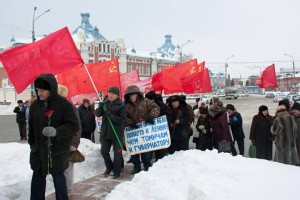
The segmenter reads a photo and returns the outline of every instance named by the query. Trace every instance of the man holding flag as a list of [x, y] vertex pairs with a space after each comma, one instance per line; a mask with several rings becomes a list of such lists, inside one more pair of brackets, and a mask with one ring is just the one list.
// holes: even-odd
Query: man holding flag
[[[121, 170], [123, 162], [122, 154], [123, 146], [121, 142], [122, 138], [124, 137], [124, 133], [126, 112], [125, 104], [119, 99], [120, 92], [119, 88], [115, 86], [111, 86], [108, 90], [108, 94], [107, 98], [104, 102], [100, 102], [99, 106], [96, 110], [96, 117], [102, 117], [101, 136], [102, 139], [101, 144], [101, 153], [103, 157], [106, 166], [106, 170], [103, 174], [107, 176], [113, 171], [114, 178], [120, 177]], [[111, 146], [113, 146], [114, 154], [114, 159], [113, 162], [110, 156], [110, 152]]]

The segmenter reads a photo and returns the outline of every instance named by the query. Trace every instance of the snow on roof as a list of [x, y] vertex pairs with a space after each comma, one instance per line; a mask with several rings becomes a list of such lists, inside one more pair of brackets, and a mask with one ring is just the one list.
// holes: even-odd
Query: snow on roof
[[[126, 51], [127, 55], [135, 57], [150, 58], [154, 58], [154, 56], [150, 54], [152, 54], [152, 52], [142, 50], [132, 49], [126, 49]], [[155, 52], [156, 54], [156, 58], [158, 59], [171, 61], [175, 62], [179, 61], [177, 59], [168, 57], [163, 57], [162, 55], [164, 54]]]

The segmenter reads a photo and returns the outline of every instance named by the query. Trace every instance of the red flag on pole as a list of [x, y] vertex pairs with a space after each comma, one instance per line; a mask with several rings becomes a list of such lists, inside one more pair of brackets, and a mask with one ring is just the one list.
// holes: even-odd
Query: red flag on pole
[[138, 86], [141, 92], [143, 92], [145, 94], [152, 90], [153, 90], [152, 83], [152, 77], [149, 77], [149, 78], [142, 80], [141, 80], [138, 82], [134, 83], [134, 85]]
[[205, 61], [204, 61], [199, 64], [198, 65], [198, 72], [200, 72], [204, 70], [205, 68]]
[[[70, 97], [81, 94], [89, 94], [98, 92], [103, 91], [105, 92], [112, 85], [120, 87], [120, 81], [119, 70], [118, 59], [111, 60], [97, 63], [90, 63], [86, 65], [87, 69], [92, 77], [90, 78], [84, 66], [79, 66], [58, 75], [57, 77], [60, 84], [64, 85], [68, 88], [69, 92], [68, 93], [68, 97]], [[92, 80], [96, 87], [97, 91], [96, 92], [92, 84]]]
[[203, 71], [192, 74], [181, 79], [181, 83], [183, 90], [186, 94], [203, 93], [210, 92], [212, 91], [209, 74], [207, 67]]
[[189, 61], [181, 64], [177, 66], [166, 67], [162, 69], [163, 79], [163, 83], [164, 93], [167, 94], [179, 92], [183, 92], [183, 89], [180, 83], [180, 79], [187, 76], [197, 72], [198, 70], [197, 58], [193, 60]]
[[135, 85], [133, 84], [140, 81], [140, 80], [137, 68], [136, 70], [130, 71], [132, 72], [125, 73], [120, 75], [121, 91], [122, 96], [122, 100], [125, 94], [125, 92], [128, 86]]
[[55, 75], [72, 68], [78, 66], [80, 66], [84, 63], [75, 45], [73, 40], [67, 27], [65, 27], [34, 43], [24, 45], [14, 48], [8, 50], [0, 54], [0, 59], [9, 77], [17, 92], [20, 93], [30, 84], [42, 73], [51, 73]]
[[273, 64], [269, 66], [262, 72], [262, 74], [261, 78], [256, 80], [257, 85], [261, 88], [278, 87], [277, 82], [276, 74], [275, 69], [275, 65]]

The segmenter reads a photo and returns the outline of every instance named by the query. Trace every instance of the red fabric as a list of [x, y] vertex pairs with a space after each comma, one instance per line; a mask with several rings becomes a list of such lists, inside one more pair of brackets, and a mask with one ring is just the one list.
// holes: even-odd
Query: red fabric
[[163, 89], [162, 76], [162, 72], [161, 72], [154, 74], [152, 77], [152, 86], [154, 91], [162, 91]]
[[198, 72], [200, 72], [204, 70], [205, 68], [205, 61], [204, 61], [199, 64], [198, 65]]
[[138, 75], [138, 71], [137, 69], [130, 72], [126, 73], [120, 75], [121, 88], [121, 92], [122, 96], [121, 94], [122, 100], [125, 94], [125, 92], [128, 86], [134, 85], [134, 83], [136, 83], [140, 81], [139, 74]]
[[138, 86], [142, 93], [143, 92], [145, 94], [152, 90], [153, 90], [152, 83], [152, 77], [149, 77], [149, 78], [142, 80], [138, 82], [134, 83], [134, 85]]
[[259, 84], [259, 80], [256, 80], [258, 84], [259, 87], [261, 88], [278, 87], [277, 82], [276, 74], [275, 69], [275, 65], [273, 64], [269, 66], [262, 72], [262, 75], [260, 79], [261, 83], [262, 84]]
[[201, 93], [212, 92], [212, 91], [209, 74], [207, 67], [203, 71], [187, 76], [181, 79], [181, 84], [184, 92], [187, 94]]
[[0, 55], [0, 59], [8, 75], [10, 80], [16, 89], [17, 93], [21, 93], [30, 84], [42, 73], [51, 73], [55, 75], [77, 66], [82, 66], [83, 62], [84, 63], [75, 45], [73, 40], [67, 27], [65, 27], [34, 43], [24, 45], [14, 48], [8, 50], [1, 54]]
[[[98, 92], [103, 91], [105, 93], [110, 86], [116, 86], [120, 88], [120, 81], [118, 61], [117, 59], [108, 61], [88, 64], [86, 66], [89, 72]], [[91, 94], [96, 92], [94, 88], [86, 70], [84, 66], [80, 66], [75, 68], [74, 68], [58, 75], [57, 77], [60, 84], [64, 85], [68, 88], [69, 92], [68, 93], [68, 97], [72, 97], [81, 94]]]
[[162, 69], [163, 79], [163, 85], [164, 93], [167, 94], [179, 92], [183, 92], [183, 89], [181, 85], [180, 80], [182, 78], [190, 75], [197, 72], [198, 68], [197, 59], [195, 59], [181, 64], [177, 66], [166, 67]]

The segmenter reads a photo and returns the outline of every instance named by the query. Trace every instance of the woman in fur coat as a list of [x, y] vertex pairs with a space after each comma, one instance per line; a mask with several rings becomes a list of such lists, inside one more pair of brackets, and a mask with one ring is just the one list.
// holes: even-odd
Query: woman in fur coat
[[299, 164], [299, 160], [297, 151], [296, 146], [297, 131], [297, 127], [296, 122], [294, 116], [289, 115], [285, 106], [278, 106], [277, 110], [276, 111], [277, 116], [274, 121], [272, 128], [271, 126], [271, 131], [274, 136], [275, 134], [275, 144], [276, 148], [275, 152], [274, 161], [286, 164], [297, 165]]

